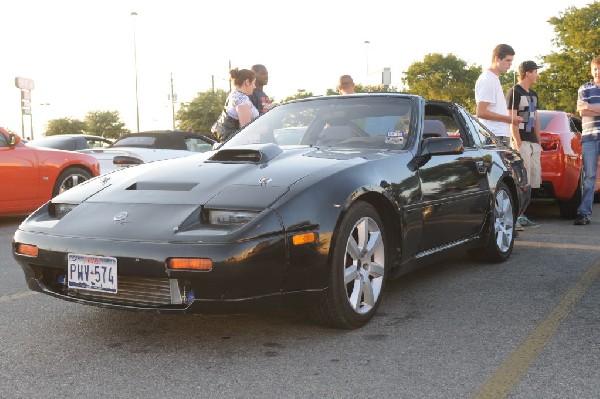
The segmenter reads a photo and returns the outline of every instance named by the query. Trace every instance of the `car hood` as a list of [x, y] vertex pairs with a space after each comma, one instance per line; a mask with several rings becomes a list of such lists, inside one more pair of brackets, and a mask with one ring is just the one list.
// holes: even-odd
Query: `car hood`
[[[204, 153], [188, 157], [155, 162], [106, 174], [76, 187], [54, 198], [52, 202], [80, 204], [53, 227], [53, 233], [87, 235], [92, 230], [98, 235], [105, 235], [111, 238], [128, 237], [137, 234], [153, 240], [172, 234], [191, 215], [199, 212], [200, 206], [216, 209], [254, 210], [261, 211], [267, 208], [288, 192], [290, 187], [297, 182], [310, 176], [316, 181], [343, 170], [376, 158], [386, 157], [389, 153], [373, 150], [368, 151], [319, 149], [306, 147], [284, 150], [274, 145], [262, 146], [254, 148], [231, 149]], [[127, 212], [127, 219], [122, 223], [115, 219]], [[110, 228], [117, 224], [122, 226], [118, 229]]]

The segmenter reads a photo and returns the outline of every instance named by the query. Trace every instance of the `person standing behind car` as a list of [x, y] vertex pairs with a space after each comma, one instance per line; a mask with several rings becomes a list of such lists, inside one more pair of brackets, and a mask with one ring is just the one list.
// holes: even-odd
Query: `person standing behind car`
[[505, 145], [510, 147], [510, 141], [511, 133], [509, 128], [511, 124], [518, 124], [524, 121], [520, 117], [512, 118], [508, 111], [506, 101], [499, 77], [502, 74], [508, 71], [511, 66], [515, 52], [512, 47], [506, 44], [499, 44], [494, 48], [490, 67], [481, 74], [476, 82], [475, 89], [476, 115], [486, 127], [488, 127], [500, 140]]
[[577, 216], [574, 223], [576, 225], [586, 225], [590, 223], [594, 198], [594, 192], [598, 161], [600, 153], [600, 56], [591, 60], [591, 74], [594, 80], [584, 84], [579, 88], [578, 93], [577, 110], [580, 114], [582, 118], [582, 125], [583, 129], [581, 137], [583, 172], [584, 179], [583, 184], [583, 193], [581, 202], [577, 210]]
[[[522, 157], [527, 173], [528, 181], [532, 189], [538, 189], [541, 185], [541, 149], [540, 124], [538, 115], [539, 103], [538, 94], [530, 87], [537, 82], [538, 74], [538, 69], [543, 68], [532, 61], [524, 61], [519, 66], [519, 82], [509, 89], [506, 94], [507, 105], [512, 118], [521, 117], [524, 121], [517, 125], [513, 124], [510, 125], [514, 149], [518, 150]], [[523, 214], [517, 219], [518, 227], [537, 227], [540, 226], [530, 220]]]
[[220, 142], [226, 141], [246, 125], [259, 116], [259, 111], [252, 103], [249, 96], [251, 96], [255, 87], [256, 76], [252, 70], [235, 68], [230, 70], [231, 81], [235, 88], [229, 94], [226, 100], [223, 111], [213, 126], [211, 130], [216, 139]]
[[338, 87], [337, 88], [340, 94], [355, 94], [355, 85], [351, 76], [349, 75], [342, 75], [339, 79]]
[[268, 70], [264, 65], [260, 64], [256, 64], [251, 67], [256, 76], [256, 86], [250, 98], [255, 107], [258, 109], [260, 115], [264, 114], [273, 107], [272, 101], [266, 94], [263, 90], [263, 87], [268, 84]]

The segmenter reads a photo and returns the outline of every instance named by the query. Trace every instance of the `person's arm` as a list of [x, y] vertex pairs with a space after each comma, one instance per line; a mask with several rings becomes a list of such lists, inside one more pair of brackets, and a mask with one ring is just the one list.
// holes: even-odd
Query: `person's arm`
[[600, 116], [600, 104], [590, 104], [589, 102], [582, 100], [578, 100], [577, 105], [577, 110], [583, 118], [583, 116]]
[[477, 103], [476, 110], [476, 115], [478, 118], [495, 121], [518, 125], [519, 123], [523, 122], [522, 118], [518, 116], [511, 117], [510, 113], [507, 115], [503, 115], [493, 112], [488, 109], [490, 103], [482, 101]]
[[[521, 139], [518, 124], [510, 124], [510, 129], [512, 137], [513, 142], [515, 146], [514, 148], [519, 151], [521, 144]], [[511, 109], [509, 109], [509, 117], [512, 117], [512, 120], [519, 118], [517, 114], [517, 110]]]
[[243, 127], [248, 124], [252, 121], [251, 107], [253, 106], [252, 104], [244, 103], [245, 104], [240, 104], [236, 106], [236, 110], [238, 115], [239, 120], [240, 128]]
[[536, 112], [536, 114], [534, 124], [534, 128], [537, 141], [537, 143], [541, 145], [541, 130], [538, 112]]

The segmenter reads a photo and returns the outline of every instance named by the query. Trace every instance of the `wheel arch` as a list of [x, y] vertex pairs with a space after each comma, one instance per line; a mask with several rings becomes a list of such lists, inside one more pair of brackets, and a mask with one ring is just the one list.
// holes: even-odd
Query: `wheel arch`
[[[365, 202], [373, 206], [382, 219], [388, 240], [389, 240], [387, 247], [389, 252], [388, 255], [391, 259], [390, 268], [386, 276], [391, 277], [395, 275], [399, 266], [399, 261], [401, 253], [401, 219], [393, 201], [385, 196], [384, 194], [376, 191], [368, 191], [357, 197], [353, 197], [351, 202], [349, 202], [339, 216], [330, 242], [335, 242], [339, 233], [341, 223], [346, 215], [349, 208], [360, 201]], [[333, 253], [333, 245], [329, 247], [328, 260], [328, 264], [331, 264]]]

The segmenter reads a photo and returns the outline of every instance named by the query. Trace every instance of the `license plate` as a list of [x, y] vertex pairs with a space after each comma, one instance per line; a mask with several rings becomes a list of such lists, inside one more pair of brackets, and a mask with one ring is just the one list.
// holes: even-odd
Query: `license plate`
[[117, 258], [77, 254], [68, 254], [68, 266], [67, 270], [68, 278], [68, 287], [87, 290], [117, 293]]

